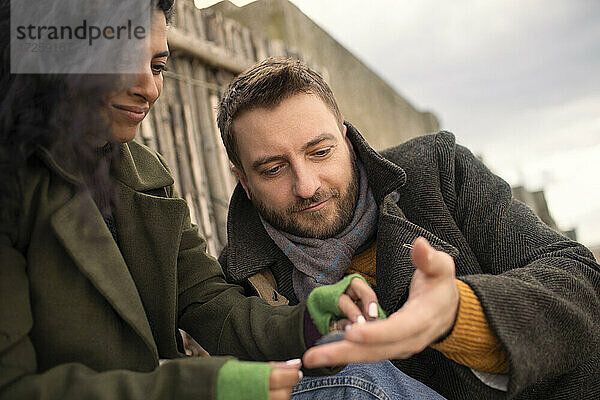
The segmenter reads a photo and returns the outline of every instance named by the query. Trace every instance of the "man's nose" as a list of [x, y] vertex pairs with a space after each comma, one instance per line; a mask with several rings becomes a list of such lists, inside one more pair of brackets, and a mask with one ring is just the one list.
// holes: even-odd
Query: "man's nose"
[[314, 170], [310, 168], [303, 166], [296, 166], [295, 169], [294, 195], [303, 198], [309, 198], [313, 196], [321, 186], [321, 182], [318, 173]]
[[134, 78], [134, 82], [133, 86], [129, 90], [129, 94], [136, 96], [141, 97], [150, 104], [154, 103], [158, 97], [160, 93], [159, 89], [155, 80], [151, 68], [149, 68], [143, 72], [136, 74]]

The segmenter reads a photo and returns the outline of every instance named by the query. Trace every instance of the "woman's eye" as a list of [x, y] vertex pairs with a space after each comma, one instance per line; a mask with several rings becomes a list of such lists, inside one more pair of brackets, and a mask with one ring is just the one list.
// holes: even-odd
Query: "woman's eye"
[[163, 71], [167, 71], [167, 69], [166, 65], [162, 64], [154, 64], [150, 67], [152, 67], [153, 74], [157, 75], [163, 72]]

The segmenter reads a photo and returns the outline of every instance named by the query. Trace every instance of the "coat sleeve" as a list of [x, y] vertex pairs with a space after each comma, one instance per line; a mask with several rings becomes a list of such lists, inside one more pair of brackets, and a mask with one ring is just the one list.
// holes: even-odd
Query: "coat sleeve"
[[579, 243], [569, 240], [546, 225], [525, 205], [512, 197], [510, 186], [494, 174], [465, 148], [455, 145], [453, 136], [448, 133], [437, 134], [435, 148], [441, 187], [444, 200], [473, 252], [483, 273], [458, 277], [473, 289], [481, 303], [490, 326], [507, 352], [510, 364], [509, 397], [541, 380], [562, 375], [582, 366], [591, 355], [600, 353], [600, 269], [591, 252]]
[[38, 371], [36, 360], [36, 350], [29, 336], [34, 321], [31, 310], [28, 277], [26, 271], [26, 261], [22, 254], [12, 246], [10, 238], [5, 234], [0, 234], [0, 291], [2, 298], [0, 305], [0, 399], [107, 399], [151, 399], [168, 398], [191, 399], [207, 399], [216, 398], [215, 391], [218, 373], [221, 367], [228, 359], [219, 357], [172, 360], [149, 372], [139, 372], [128, 370], [112, 370], [100, 372], [93, 370], [81, 363], [63, 363], [45, 371]]
[[180, 327], [190, 334], [212, 355], [232, 355], [244, 360], [268, 361], [273, 360], [284, 360], [301, 357], [305, 350], [303, 329], [306, 306], [304, 302], [294, 306], [271, 306], [257, 296], [245, 296], [243, 287], [227, 283], [221, 268], [216, 259], [206, 253], [206, 242], [199, 234], [196, 226], [190, 223], [189, 214], [185, 218], [178, 259], [179, 302], [178, 306]]

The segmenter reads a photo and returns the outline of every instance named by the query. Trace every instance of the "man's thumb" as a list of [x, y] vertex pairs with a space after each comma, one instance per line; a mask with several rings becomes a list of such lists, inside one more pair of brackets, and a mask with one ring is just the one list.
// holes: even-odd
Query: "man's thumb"
[[419, 237], [412, 243], [411, 258], [415, 267], [419, 270], [428, 275], [435, 275], [443, 273], [443, 268], [438, 251], [434, 249], [424, 237]]

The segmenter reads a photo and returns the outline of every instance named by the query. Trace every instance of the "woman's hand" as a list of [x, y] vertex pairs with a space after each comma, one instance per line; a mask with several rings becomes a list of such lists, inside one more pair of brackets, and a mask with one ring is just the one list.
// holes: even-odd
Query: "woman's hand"
[[307, 301], [307, 307], [313, 322], [321, 335], [325, 335], [335, 330], [339, 330], [344, 328], [348, 321], [337, 321], [345, 317], [352, 323], [363, 324], [367, 319], [373, 319], [379, 316], [385, 317], [384, 313], [378, 306], [375, 293], [366, 282], [359, 274], [353, 274], [345, 277], [335, 284], [322, 286], [315, 288], [309, 295]]
[[[378, 315], [377, 298], [375, 293], [371, 287], [363, 280], [359, 278], [353, 278], [344, 293], [338, 298], [338, 305], [340, 309], [351, 323], [363, 324], [367, 320], [376, 319]], [[345, 327], [344, 322], [341, 327]]]
[[290, 398], [293, 388], [299, 381], [302, 377], [302, 373], [299, 369], [301, 366], [301, 359], [297, 359], [284, 362], [271, 362], [270, 364], [275, 367], [271, 372], [269, 379], [269, 400], [286, 400]]

